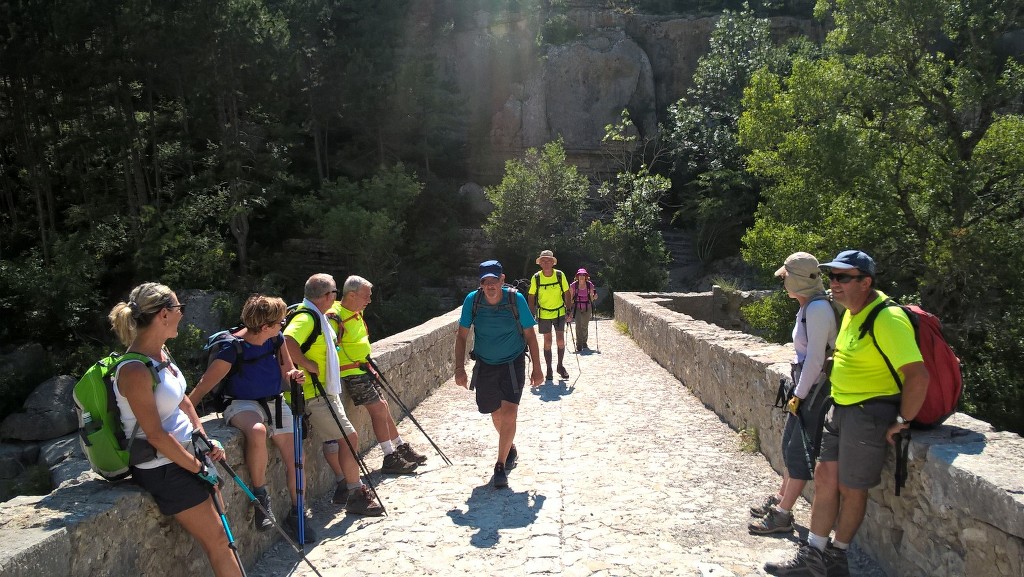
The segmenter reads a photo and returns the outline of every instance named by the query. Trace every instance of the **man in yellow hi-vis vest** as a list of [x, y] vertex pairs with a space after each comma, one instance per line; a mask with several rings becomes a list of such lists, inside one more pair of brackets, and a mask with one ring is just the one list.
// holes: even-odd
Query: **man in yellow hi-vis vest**
[[551, 330], [555, 329], [558, 361], [557, 370], [561, 379], [568, 379], [569, 375], [563, 364], [565, 345], [564, 331], [566, 322], [566, 315], [570, 308], [570, 285], [562, 271], [553, 268], [558, 263], [551, 250], [543, 250], [535, 262], [543, 269], [534, 274], [530, 282], [529, 295], [529, 307], [533, 310], [538, 321], [538, 329], [543, 338], [544, 355], [546, 363], [546, 381], [552, 381]]

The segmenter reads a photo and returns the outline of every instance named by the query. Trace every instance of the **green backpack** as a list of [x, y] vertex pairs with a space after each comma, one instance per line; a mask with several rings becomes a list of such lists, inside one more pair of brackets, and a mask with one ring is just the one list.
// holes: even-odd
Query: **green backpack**
[[[130, 465], [144, 461], [139, 458], [131, 460], [133, 442], [137, 445], [134, 452], [141, 456], [146, 452], [138, 450], [150, 444], [141, 438], [136, 444], [135, 437], [139, 428], [137, 422], [130, 439], [125, 437], [117, 404], [113, 391], [112, 379], [118, 367], [126, 361], [141, 361], [151, 370], [154, 380], [154, 391], [158, 382], [158, 371], [167, 366], [162, 363], [158, 365], [147, 356], [137, 353], [112, 353], [90, 367], [72, 389], [79, 425], [79, 433], [82, 448], [94, 471], [108, 481], [123, 479], [130, 474]], [[155, 458], [155, 452], [148, 446], [150, 454], [144, 457]]]

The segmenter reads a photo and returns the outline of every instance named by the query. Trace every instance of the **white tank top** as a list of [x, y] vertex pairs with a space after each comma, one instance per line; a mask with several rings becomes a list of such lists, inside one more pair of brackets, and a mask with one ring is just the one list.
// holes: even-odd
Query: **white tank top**
[[[179, 407], [186, 391], [186, 383], [183, 375], [176, 365], [172, 363], [158, 371], [159, 381], [154, 391], [157, 409], [161, 422], [162, 428], [180, 442], [183, 446], [190, 442], [193, 426], [187, 415]], [[128, 402], [118, 389], [117, 380], [121, 369], [127, 364], [141, 361], [127, 361], [119, 366], [113, 378], [113, 389], [121, 417], [122, 427], [126, 438], [130, 438], [136, 427], [137, 420]], [[157, 458], [137, 465], [138, 468], [147, 469], [155, 468], [173, 462], [158, 451]], [[136, 433], [136, 439], [146, 439], [146, 434], [140, 427]]]

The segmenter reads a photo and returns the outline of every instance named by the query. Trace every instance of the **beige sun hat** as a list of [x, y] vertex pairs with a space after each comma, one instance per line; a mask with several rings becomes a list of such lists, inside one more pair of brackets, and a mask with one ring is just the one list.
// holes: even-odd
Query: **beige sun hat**
[[552, 265], [557, 265], [557, 260], [554, 256], [553, 251], [549, 250], [542, 250], [540, 256], [535, 260], [536, 264], [540, 264], [541, 259], [546, 258], [551, 258], [553, 261]]

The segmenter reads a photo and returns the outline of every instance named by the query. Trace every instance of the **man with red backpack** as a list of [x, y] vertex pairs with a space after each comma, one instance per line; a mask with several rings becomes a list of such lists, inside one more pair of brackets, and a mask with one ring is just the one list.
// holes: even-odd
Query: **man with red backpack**
[[568, 322], [573, 322], [574, 318], [576, 323], [576, 337], [577, 353], [590, 349], [587, 345], [589, 323], [593, 315], [593, 311], [597, 298], [595, 286], [590, 280], [589, 274], [585, 268], [580, 268], [576, 273], [576, 279], [570, 286], [570, 298], [572, 305], [568, 313]]
[[[918, 415], [928, 390], [929, 374], [918, 346], [911, 321], [901, 307], [887, 306], [876, 312], [873, 331], [866, 336], [861, 327], [875, 308], [889, 299], [875, 288], [875, 262], [868, 254], [857, 250], [842, 251], [833, 261], [820, 265], [828, 271], [833, 299], [846, 308], [837, 339], [831, 378], [832, 394], [835, 404], [826, 421], [819, 460], [814, 473], [815, 487], [810, 530], [806, 544], [801, 546], [795, 558], [781, 563], [768, 562], [765, 566], [766, 573], [780, 576], [844, 577], [849, 575], [846, 551], [864, 518], [869, 488], [879, 485], [888, 445]], [[902, 383], [895, 382], [889, 368], [890, 362], [902, 379]], [[830, 542], [829, 536], [834, 526], [836, 532]]]

